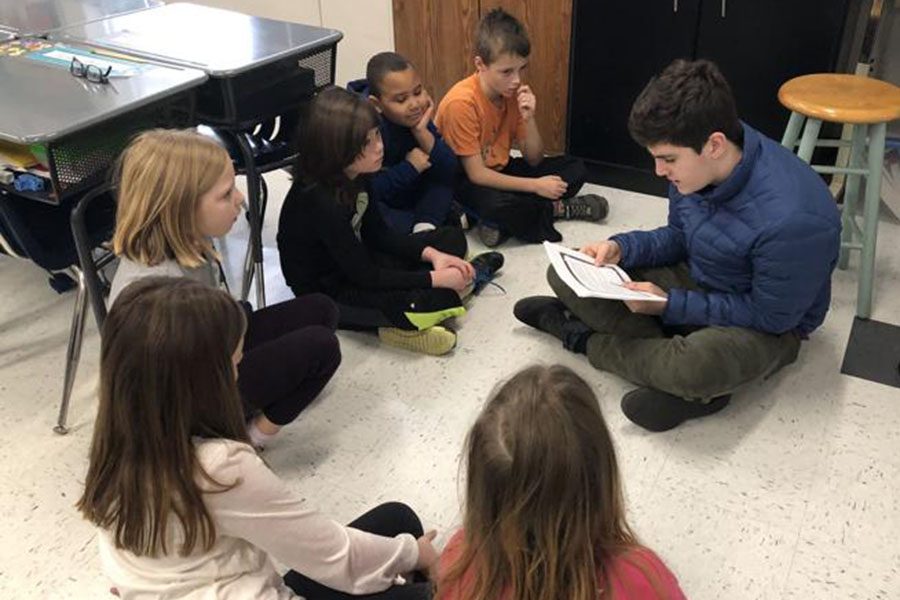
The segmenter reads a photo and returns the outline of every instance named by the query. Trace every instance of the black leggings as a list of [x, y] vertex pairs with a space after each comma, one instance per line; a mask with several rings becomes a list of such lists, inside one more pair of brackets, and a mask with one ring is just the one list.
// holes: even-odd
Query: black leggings
[[[532, 193], [506, 191], [473, 184], [463, 174], [457, 189], [457, 196], [460, 202], [474, 212], [478, 218], [525, 242], [534, 243], [545, 241], [558, 242], [563, 238], [553, 225], [554, 216], [552, 203], [548, 199]], [[561, 198], [566, 199], [576, 195], [585, 182], [587, 173], [582, 160], [565, 156], [545, 157], [537, 167], [533, 167], [520, 157], [513, 158], [501, 172], [513, 176], [535, 178], [550, 175], [558, 175], [569, 185]]]
[[340, 346], [335, 331], [338, 319], [338, 309], [325, 294], [309, 294], [252, 312], [248, 316], [248, 328], [245, 336], [243, 358], [238, 366], [238, 384], [248, 417], [258, 409], [275, 425], [284, 425], [294, 420], [301, 411], [313, 401], [331, 378], [341, 362]]
[[[347, 281], [330, 291], [340, 310], [339, 329], [363, 330], [381, 327], [394, 327], [414, 331], [419, 328], [407, 318], [410, 313], [434, 313], [463, 306], [459, 296], [454, 290], [442, 288], [427, 288], [408, 290], [384, 290], [362, 289]], [[460, 228], [442, 227], [434, 230], [413, 235], [438, 250], [462, 258], [466, 255], [467, 248], [466, 237]], [[430, 264], [419, 262], [414, 263], [381, 253], [373, 253], [373, 258], [380, 266], [409, 270], [432, 269]]]
[[[307, 600], [347, 600], [361, 598], [376, 600], [429, 600], [432, 596], [432, 584], [417, 576], [417, 581], [404, 585], [395, 585], [382, 592], [365, 595], [354, 595], [334, 590], [316, 582], [291, 569], [285, 574], [284, 581], [294, 592]], [[419, 539], [424, 533], [421, 522], [413, 510], [404, 504], [393, 502], [381, 505], [371, 510], [349, 524], [353, 528], [387, 537], [394, 537], [402, 533], [408, 533]]]

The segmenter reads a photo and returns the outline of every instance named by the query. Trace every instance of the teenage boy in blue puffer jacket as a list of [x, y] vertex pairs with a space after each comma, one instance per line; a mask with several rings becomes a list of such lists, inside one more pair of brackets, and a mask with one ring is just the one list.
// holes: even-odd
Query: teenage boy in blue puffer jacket
[[459, 167], [456, 155], [441, 137], [432, 121], [435, 106], [413, 65], [401, 55], [393, 52], [383, 52], [372, 56], [367, 65], [366, 79], [353, 81], [348, 84], [348, 89], [369, 99], [381, 115], [380, 130], [384, 146], [384, 168], [371, 178], [369, 191], [390, 227], [401, 233], [416, 233], [433, 229], [444, 224], [452, 215], [451, 206], [454, 185]]
[[831, 276], [840, 247], [840, 219], [836, 205], [822, 179], [791, 152], [738, 120], [731, 89], [713, 62], [677, 60], [651, 81], [635, 102], [628, 123], [633, 138], [653, 155], [657, 174], [670, 180], [668, 224], [652, 231], [631, 231], [581, 248], [599, 264], [618, 264], [633, 276], [629, 287], [667, 297], [666, 302], [624, 302], [577, 297], [550, 269], [547, 277], [557, 297], [532, 297], [518, 301], [514, 313], [523, 322], [561, 338], [566, 349], [586, 354], [593, 367], [620, 375], [641, 387], [623, 396], [622, 409], [630, 420], [651, 431], [671, 429], [685, 420], [717, 412], [728, 403], [731, 393], [742, 385], [768, 376], [796, 360], [801, 342], [822, 323], [830, 304]]

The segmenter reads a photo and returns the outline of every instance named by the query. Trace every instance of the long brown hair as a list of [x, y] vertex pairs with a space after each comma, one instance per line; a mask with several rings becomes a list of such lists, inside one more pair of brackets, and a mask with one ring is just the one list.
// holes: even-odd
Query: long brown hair
[[185, 267], [197, 267], [215, 254], [212, 244], [199, 233], [196, 222], [197, 207], [201, 196], [210, 190], [222, 175], [230, 159], [228, 153], [214, 141], [192, 130], [174, 130], [158, 129], [141, 133], [130, 143], [116, 164], [114, 180], [118, 188], [118, 204], [113, 245], [114, 252], [140, 264], [151, 266], [172, 258]]
[[623, 499], [614, 447], [595, 395], [587, 384], [570, 369], [558, 366], [533, 366], [516, 374], [496, 391], [468, 434], [464, 451], [467, 471], [463, 550], [438, 583], [437, 598], [443, 598], [448, 586], [461, 586], [465, 600], [498, 600], [508, 589], [515, 600], [596, 600], [608, 583], [602, 569], [604, 561], [638, 545], [625, 519]]
[[172, 516], [180, 522], [185, 538], [179, 553], [187, 556], [198, 544], [207, 549], [215, 542], [215, 526], [204, 504], [198, 481], [205, 481], [213, 491], [228, 489], [238, 482], [217, 483], [199, 466], [191, 437], [248, 441], [231, 359], [246, 329], [243, 309], [226, 293], [186, 278], [146, 277], [125, 288], [110, 310], [102, 329], [99, 402], [84, 493], [76, 505], [86, 519], [113, 533], [116, 546], [140, 555], [169, 554], [165, 532]]
[[377, 112], [367, 99], [341, 88], [331, 87], [319, 93], [310, 104], [308, 115], [299, 133], [298, 169], [306, 182], [319, 184], [332, 188], [348, 187], [349, 183], [343, 170], [363, 152], [369, 131], [379, 125]]

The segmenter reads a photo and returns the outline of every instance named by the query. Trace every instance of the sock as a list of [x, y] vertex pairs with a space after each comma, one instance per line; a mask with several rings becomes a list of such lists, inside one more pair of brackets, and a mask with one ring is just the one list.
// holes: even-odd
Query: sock
[[263, 432], [256, 425], [255, 421], [248, 423], [247, 429], [248, 435], [252, 444], [255, 448], [262, 449], [276, 437], [274, 434], [270, 435]]
[[412, 233], [418, 233], [434, 230], [437, 228], [434, 224], [426, 222], [418, 222], [413, 226]]
[[553, 206], [553, 217], [560, 217], [564, 215], [565, 210], [563, 204], [562, 200], [556, 200], [552, 202]]

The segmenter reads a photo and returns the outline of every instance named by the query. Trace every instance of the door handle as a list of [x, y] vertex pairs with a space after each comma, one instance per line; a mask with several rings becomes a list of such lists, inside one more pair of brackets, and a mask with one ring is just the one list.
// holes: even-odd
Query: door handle
[[678, 0], [673, 0], [673, 13], [677, 13], [678, 11]]
[[722, 19], [726, 18], [726, 8], [727, 0], [721, 0], [721, 17]]

